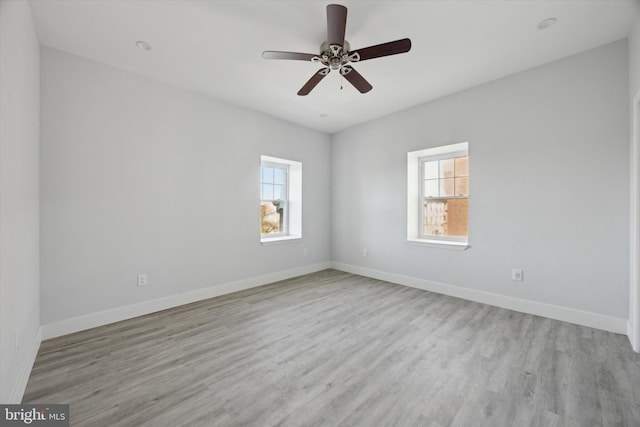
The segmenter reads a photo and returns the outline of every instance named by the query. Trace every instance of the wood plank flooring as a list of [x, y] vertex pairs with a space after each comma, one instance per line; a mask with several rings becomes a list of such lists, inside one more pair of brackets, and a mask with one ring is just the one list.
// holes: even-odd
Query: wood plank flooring
[[429, 427], [474, 426], [577, 426], [640, 426], [640, 355], [632, 352], [626, 337], [327, 269], [321, 272], [148, 315], [43, 342], [24, 396], [24, 403], [70, 403], [71, 426], [421, 426]]

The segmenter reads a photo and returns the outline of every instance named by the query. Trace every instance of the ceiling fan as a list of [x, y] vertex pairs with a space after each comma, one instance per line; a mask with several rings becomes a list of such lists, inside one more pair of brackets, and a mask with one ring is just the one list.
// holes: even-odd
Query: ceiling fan
[[351, 51], [350, 45], [345, 39], [347, 8], [341, 5], [333, 4], [327, 6], [327, 21], [328, 35], [327, 40], [321, 44], [319, 54], [276, 51], [263, 51], [262, 56], [266, 59], [276, 59], [310, 61], [325, 66], [314, 74], [296, 94], [303, 96], [308, 95], [317, 84], [333, 70], [339, 71], [342, 76], [347, 80], [361, 93], [369, 92], [372, 88], [371, 84], [349, 64], [375, 58], [408, 52], [411, 48], [411, 40], [407, 38]]

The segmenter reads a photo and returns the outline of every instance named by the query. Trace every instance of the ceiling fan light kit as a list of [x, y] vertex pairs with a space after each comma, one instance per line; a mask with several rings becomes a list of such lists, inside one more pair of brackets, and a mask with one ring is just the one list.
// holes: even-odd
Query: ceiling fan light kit
[[322, 79], [332, 71], [337, 71], [361, 93], [369, 92], [372, 88], [371, 84], [349, 64], [375, 58], [408, 52], [411, 48], [411, 41], [407, 38], [351, 51], [350, 44], [345, 39], [347, 8], [341, 5], [332, 4], [327, 6], [327, 40], [321, 44], [319, 54], [276, 51], [264, 51], [262, 55], [264, 59], [299, 60], [322, 64], [323, 68], [316, 72], [296, 94], [303, 96], [308, 95]]

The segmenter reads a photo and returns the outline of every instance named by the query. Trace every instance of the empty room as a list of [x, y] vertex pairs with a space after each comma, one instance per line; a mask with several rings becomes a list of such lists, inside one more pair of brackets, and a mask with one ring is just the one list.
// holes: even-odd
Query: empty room
[[319, 1], [257, 0], [0, 0], [0, 425], [113, 426], [297, 426], [551, 427], [640, 426], [640, 0]]

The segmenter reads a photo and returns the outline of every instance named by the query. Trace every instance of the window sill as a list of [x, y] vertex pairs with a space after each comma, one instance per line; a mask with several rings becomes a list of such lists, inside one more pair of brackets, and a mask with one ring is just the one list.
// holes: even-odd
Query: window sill
[[263, 245], [282, 244], [289, 243], [293, 243], [297, 241], [302, 240], [302, 236], [279, 236], [281, 237], [261, 238], [260, 243]]
[[428, 247], [445, 249], [458, 250], [465, 250], [470, 247], [468, 242], [449, 241], [439, 240], [417, 239], [408, 239], [407, 241], [410, 245]]

